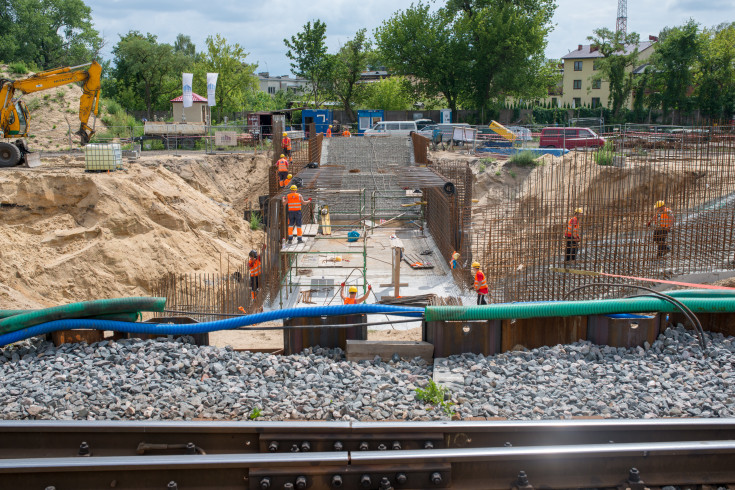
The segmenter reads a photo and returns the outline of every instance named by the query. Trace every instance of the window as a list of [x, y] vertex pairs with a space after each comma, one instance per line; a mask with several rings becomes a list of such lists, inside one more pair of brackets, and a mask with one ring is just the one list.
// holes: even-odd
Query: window
[[576, 138], [578, 135], [578, 130], [576, 129], [568, 129], [564, 130], [564, 137], [567, 138]]
[[574, 71], [582, 71], [583, 67], [583, 61], [574, 61]]
[[592, 89], [600, 89], [601, 87], [601, 79], [596, 79], [592, 81]]
[[573, 89], [581, 89], [582, 87], [582, 80], [574, 80], [573, 83]]
[[578, 108], [581, 107], [581, 98], [579, 98], [575, 97], [574, 99], [573, 97], [573, 106], [574, 108]]
[[411, 130], [415, 131], [416, 130], [416, 126], [415, 123], [400, 123], [400, 130]]
[[276, 92], [276, 91], [275, 87], [268, 87], [268, 94], [275, 94]]
[[400, 129], [399, 123], [386, 123], [385, 125], [385, 129], [390, 131], [392, 130], [396, 131]]
[[591, 100], [591, 104], [592, 108], [595, 108], [600, 106], [600, 98], [598, 97], [593, 97]]
[[555, 98], [551, 98], [551, 106], [554, 107], [558, 107], [558, 105], [557, 98], [553, 97]]
[[593, 63], [593, 70], [595, 70], [595, 71], [599, 69], [599, 64], [598, 60], [594, 60]]

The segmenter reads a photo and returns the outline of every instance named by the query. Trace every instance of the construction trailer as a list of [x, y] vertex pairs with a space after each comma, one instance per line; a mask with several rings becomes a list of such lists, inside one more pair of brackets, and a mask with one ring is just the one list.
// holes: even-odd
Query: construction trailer
[[[333, 120], [333, 111], [329, 109], [304, 109], [302, 112], [302, 127], [306, 129], [314, 122], [316, 134], [325, 133]], [[307, 135], [308, 137], [312, 135]]]
[[384, 110], [358, 110], [357, 117], [358, 115], [358, 134], [363, 135], [366, 130], [372, 128], [376, 124], [384, 120]]

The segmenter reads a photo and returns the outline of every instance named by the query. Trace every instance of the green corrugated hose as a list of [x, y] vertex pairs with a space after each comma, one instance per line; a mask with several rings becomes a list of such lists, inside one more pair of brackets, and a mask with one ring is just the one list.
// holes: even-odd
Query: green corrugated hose
[[[137, 311], [132, 312], [124, 312], [107, 315], [99, 315], [87, 319], [116, 321], [133, 322], [138, 321], [141, 317], [141, 312]], [[0, 319], [2, 319], [21, 314], [25, 314], [31, 312], [41, 310], [0, 310]]]
[[[514, 303], [478, 306], [430, 306], [426, 308], [425, 321], [454, 321], [533, 318], [546, 317], [600, 315], [625, 313], [660, 312], [674, 312], [680, 310], [667, 301], [655, 298], [631, 298], [626, 299], [524, 303]], [[735, 296], [726, 297], [679, 297], [678, 299], [695, 313], [735, 313]]]
[[61, 306], [26, 312], [5, 318], [0, 321], [0, 335], [23, 329], [39, 324], [62, 319], [74, 319], [123, 314], [131, 314], [143, 311], [161, 312], [165, 309], [166, 298], [158, 297], [130, 297], [89, 301], [70, 304]]

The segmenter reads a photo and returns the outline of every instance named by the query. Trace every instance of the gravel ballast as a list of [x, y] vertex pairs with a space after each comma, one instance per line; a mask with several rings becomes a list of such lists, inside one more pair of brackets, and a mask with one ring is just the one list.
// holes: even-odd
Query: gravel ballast
[[[451, 418], [451, 413], [417, 400], [415, 390], [430, 383], [433, 367], [424, 361], [380, 360], [347, 363], [341, 350], [310, 349], [297, 356], [282, 356], [234, 351], [230, 348], [200, 347], [182, 342], [128, 340], [93, 344], [68, 344], [57, 347], [38, 340], [19, 343], [0, 350], [0, 419], [173, 419], [247, 420], [255, 411], [258, 420], [434, 420]], [[552, 419], [599, 415], [606, 418], [735, 417], [735, 338], [708, 333], [708, 347], [704, 357], [690, 332], [682, 328], [668, 329], [653, 345], [631, 349], [598, 346], [585, 342], [507, 353], [495, 356], [461, 355], [438, 361], [441, 368], [464, 376], [464, 386], [451, 392], [455, 420], [501, 416], [511, 419]]]

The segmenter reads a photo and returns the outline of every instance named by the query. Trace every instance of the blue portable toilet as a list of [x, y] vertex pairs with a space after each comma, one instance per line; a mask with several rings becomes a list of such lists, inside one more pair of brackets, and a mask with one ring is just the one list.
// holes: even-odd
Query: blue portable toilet
[[305, 132], [308, 132], [310, 123], [315, 123], [316, 133], [326, 133], [327, 130], [333, 119], [333, 115], [332, 110], [324, 109], [304, 109], [302, 112], [302, 123]]
[[384, 110], [358, 110], [357, 114], [358, 118], [358, 134], [361, 135], [365, 132], [365, 130], [373, 127], [377, 123], [384, 120]]

